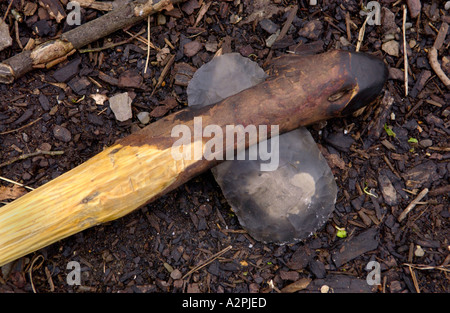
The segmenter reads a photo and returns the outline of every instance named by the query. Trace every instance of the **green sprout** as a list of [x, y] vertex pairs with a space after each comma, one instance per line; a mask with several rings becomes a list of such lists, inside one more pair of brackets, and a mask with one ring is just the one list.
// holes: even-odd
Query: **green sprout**
[[365, 182], [365, 186], [363, 190], [364, 192], [365, 193], [370, 196], [372, 196], [376, 198], [377, 198], [377, 195], [372, 193], [368, 191], [369, 186], [368, 186], [367, 182]]
[[386, 132], [388, 136], [393, 137], [395, 138], [396, 136], [395, 132], [392, 130], [391, 126], [388, 126], [386, 122], [384, 125], [384, 129]]
[[408, 139], [408, 142], [411, 143], [417, 144], [418, 142], [418, 140], [412, 137]]
[[345, 229], [346, 228], [341, 228], [337, 226], [334, 227], [338, 230], [337, 231], [336, 236], [340, 238], [345, 238], [347, 237], [347, 233]]

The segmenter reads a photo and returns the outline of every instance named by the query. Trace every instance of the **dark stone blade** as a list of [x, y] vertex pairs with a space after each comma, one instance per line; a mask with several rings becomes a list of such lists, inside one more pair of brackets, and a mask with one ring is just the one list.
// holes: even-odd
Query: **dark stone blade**
[[[249, 160], [248, 151], [245, 151], [246, 159], [240, 161], [238, 155], [234, 161], [226, 161], [212, 169], [214, 175], [231, 207], [236, 214], [243, 228], [247, 230], [252, 237], [263, 242], [290, 243], [306, 238], [324, 224], [333, 210], [336, 199], [337, 187], [330, 169], [309, 132], [304, 127], [279, 136], [279, 145], [278, 153], [279, 165], [275, 171], [261, 171], [261, 165], [268, 162], [262, 161], [259, 152], [256, 160]], [[188, 105], [211, 105], [258, 83], [265, 79], [264, 71], [254, 62], [235, 53], [219, 56], [197, 70], [188, 87]], [[259, 143], [258, 147], [265, 144], [273, 148], [273, 138], [267, 142]]]

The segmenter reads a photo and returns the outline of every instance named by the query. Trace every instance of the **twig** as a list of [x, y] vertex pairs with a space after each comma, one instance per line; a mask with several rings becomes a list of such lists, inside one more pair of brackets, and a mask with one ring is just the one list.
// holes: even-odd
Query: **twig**
[[147, 21], [147, 29], [148, 27], [147, 32], [147, 56], [145, 66], [144, 73], [147, 73], [148, 66], [150, 55], [150, 41], [151, 43], [150, 36], [150, 16], [148, 16]]
[[125, 40], [115, 43], [110, 44], [102, 47], [96, 48], [86, 49], [82, 49], [78, 50], [80, 54], [81, 53], [100, 52], [100, 51], [116, 47], [127, 43], [131, 41], [137, 37], [145, 32], [145, 30], [142, 30], [136, 34], [133, 35], [127, 32], [128, 34], [132, 35], [131, 37]]
[[363, 40], [365, 32], [366, 25], [368, 20], [369, 20], [370, 15], [368, 15], [363, 24], [359, 32], [356, 48], [356, 52], [359, 52], [361, 44]]
[[435, 71], [436, 74], [439, 78], [444, 84], [447, 88], [450, 88], [450, 80], [446, 75], [442, 69], [438, 61], [438, 56], [437, 51], [433, 46], [428, 52], [428, 56], [431, 68]]
[[403, 35], [403, 44], [404, 64], [404, 79], [405, 97], [409, 96], [408, 95], [408, 59], [407, 55], [406, 38], [406, 25], [407, 9], [405, 5], [403, 5], [403, 21], [402, 25]]
[[64, 151], [50, 151], [36, 150], [36, 151], [31, 153], [25, 154], [23, 154], [19, 156], [2, 163], [0, 163], [0, 168], [11, 164], [17, 161], [22, 160], [39, 155], [60, 155], [64, 154]]
[[9, 179], [4, 177], [0, 176], [0, 180], [3, 180], [7, 182], [15, 184], [22, 187], [30, 190], [34, 190], [34, 188], [27, 186], [15, 181]]
[[403, 265], [420, 270], [439, 270], [447, 272], [450, 272], [450, 268], [446, 268], [450, 265], [433, 266], [416, 264], [404, 263]]
[[211, 263], [219, 257], [228, 251], [232, 249], [232, 246], [230, 245], [225, 248], [217, 253], [211, 256], [211, 257], [201, 264], [195, 267], [187, 273], [182, 277], [182, 280], [186, 278], [188, 276], [202, 268]]
[[42, 117], [39, 117], [39, 118], [19, 128], [12, 130], [7, 131], [0, 133], [0, 135], [4, 135], [18, 131], [19, 131], [27, 127], [32, 125], [42, 119]]
[[172, 55], [161, 73], [161, 74], [156, 85], [151, 94], [151, 96], [152, 96], [162, 83], [169, 70], [173, 63], [176, 55]]
[[212, 1], [208, 2], [204, 2], [202, 6], [199, 11], [197, 18], [193, 27], [197, 27], [198, 24], [201, 20], [208, 10], [210, 6], [212, 3]]
[[408, 265], [411, 275], [414, 285], [415, 288], [417, 293], [420, 293], [420, 291], [419, 287], [415, 273], [410, 265]]
[[446, 75], [442, 69], [439, 63], [438, 58], [438, 51], [441, 47], [444, 41], [445, 41], [446, 35], [448, 31], [449, 26], [447, 23], [443, 22], [440, 28], [437, 36], [435, 41], [433, 45], [428, 52], [428, 56], [431, 68], [434, 70], [436, 74], [446, 87], [450, 89], [450, 79]]
[[4, 15], [2, 20], [3, 22], [5, 21], [7, 16], [9, 13], [11, 7], [14, 0], [10, 0], [10, 2], [6, 11]]
[[40, 264], [36, 267], [38, 268], [42, 265], [44, 261], [44, 257], [41, 255], [39, 255], [33, 259], [28, 270], [29, 275], [32, 288], [33, 292], [36, 293], [38, 293], [37, 292], [34, 286], [32, 275], [34, 264], [37, 260], [41, 258], [42, 260]]
[[428, 188], [424, 188], [418, 195], [406, 208], [400, 215], [398, 218], [398, 222], [401, 222], [407, 215], [427, 194], [429, 190]]

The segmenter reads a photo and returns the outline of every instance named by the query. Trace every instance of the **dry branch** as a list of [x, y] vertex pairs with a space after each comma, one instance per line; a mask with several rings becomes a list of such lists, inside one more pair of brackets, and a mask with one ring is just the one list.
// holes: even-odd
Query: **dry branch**
[[438, 51], [441, 47], [444, 41], [448, 31], [449, 27], [448, 23], [443, 22], [439, 30], [438, 35], [433, 45], [428, 52], [428, 56], [431, 68], [435, 71], [436, 74], [446, 87], [450, 89], [450, 79], [445, 73], [442, 69], [439, 63], [438, 58]]
[[84, 46], [108, 35], [118, 30], [131, 26], [144, 19], [148, 16], [164, 9], [170, 10], [173, 4], [184, 1], [182, 0], [162, 0], [158, 1], [146, 0], [137, 0], [126, 4], [119, 8], [94, 20], [79, 26], [61, 35], [59, 39], [49, 41], [42, 44], [30, 51], [24, 51], [0, 63], [0, 83], [10, 84], [16, 79], [35, 68], [41, 68], [46, 67], [50, 63], [54, 66], [54, 60], [63, 57], [75, 49], [79, 49]]

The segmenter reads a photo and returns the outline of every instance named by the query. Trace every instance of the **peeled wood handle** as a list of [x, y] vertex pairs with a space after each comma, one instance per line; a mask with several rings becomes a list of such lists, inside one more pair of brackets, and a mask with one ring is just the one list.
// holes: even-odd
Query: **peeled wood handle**
[[[187, 108], [166, 117], [123, 139], [77, 167], [7, 205], [0, 208], [0, 266], [20, 257], [92, 226], [119, 218], [175, 188], [218, 163], [216, 161], [198, 160], [174, 160], [171, 152], [172, 146], [178, 138], [170, 137], [173, 126], [184, 124], [194, 133], [194, 117], [202, 117], [203, 125], [219, 125], [225, 134], [225, 125], [278, 125], [281, 133], [325, 119], [340, 115], [341, 111], [356, 108], [360, 104], [352, 101], [362, 93], [361, 77], [354, 70], [353, 59], [362, 55], [339, 51], [306, 57], [292, 56], [278, 59], [270, 70], [270, 76], [268, 80], [214, 105], [199, 109]], [[382, 88], [382, 84], [370, 87], [372, 93], [364, 94], [364, 100], [371, 101]], [[224, 143], [222, 152], [237, 148], [237, 143], [227, 147]], [[363, 62], [374, 62], [380, 67], [379, 61], [364, 56]], [[209, 138], [202, 138], [200, 143], [203, 148]], [[342, 93], [338, 99], [332, 98], [338, 93]], [[245, 147], [256, 142], [245, 142]], [[194, 154], [194, 143], [189, 148]]]

